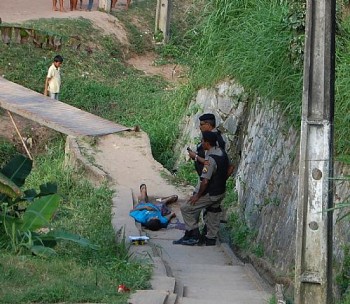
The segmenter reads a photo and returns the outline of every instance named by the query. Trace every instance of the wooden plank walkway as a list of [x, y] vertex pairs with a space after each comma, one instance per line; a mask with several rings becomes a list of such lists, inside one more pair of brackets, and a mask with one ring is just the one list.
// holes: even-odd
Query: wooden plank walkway
[[39, 123], [64, 134], [76, 136], [86, 136], [84, 135], [95, 136], [109, 134], [129, 130], [131, 129], [79, 109], [59, 101], [55, 101], [43, 95], [0, 77], [0, 107]]

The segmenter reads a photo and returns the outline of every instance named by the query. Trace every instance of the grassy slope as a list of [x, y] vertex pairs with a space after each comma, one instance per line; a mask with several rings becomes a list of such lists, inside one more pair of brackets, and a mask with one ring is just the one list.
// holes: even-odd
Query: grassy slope
[[[171, 89], [164, 80], [156, 76], [145, 76], [142, 72], [134, 70], [125, 64], [122, 49], [115, 37], [103, 37], [100, 32], [94, 29], [88, 20], [80, 19], [78, 20], [60, 20], [59, 22], [50, 20], [43, 20], [27, 23], [27, 26], [67, 36], [79, 35], [83, 42], [81, 48], [78, 52], [65, 45], [60, 52], [64, 58], [62, 73], [63, 82], [61, 100], [75, 106], [103, 117], [131, 127], [138, 125], [149, 134], [155, 158], [171, 168], [173, 161], [171, 150], [178, 131], [178, 122], [182, 116], [185, 108], [185, 104], [178, 93]], [[19, 45], [14, 43], [9, 47], [0, 43], [0, 73], [10, 80], [42, 93], [47, 70], [56, 52], [50, 50], [36, 48], [31, 44]], [[142, 31], [129, 24], [132, 45], [131, 49], [139, 53], [149, 50], [150, 41], [139, 41]], [[139, 3], [145, 5], [132, 14], [142, 13], [142, 18], [153, 15], [154, 0], [146, 3]], [[122, 16], [129, 23], [133, 15]]]
[[[217, 81], [228, 76], [236, 78], [252, 95], [257, 95], [271, 101], [275, 100], [281, 107], [286, 117], [294, 126], [299, 127], [300, 121], [302, 82], [302, 70], [295, 68], [290, 60], [289, 45], [292, 34], [290, 29], [283, 20], [288, 14], [288, 2], [256, 0], [239, 0], [233, 1], [223, 0], [221, 1], [212, 1], [206, 10], [206, 19], [195, 38], [197, 42], [194, 49], [198, 56], [198, 64], [194, 73], [196, 87], [211, 85]], [[349, 34], [349, 17], [342, 22], [343, 30], [338, 38], [335, 122], [336, 155], [350, 155], [350, 138], [347, 131], [349, 122], [350, 104], [349, 98], [350, 94], [348, 66]]]
[[[136, 262], [131, 260], [125, 245], [116, 245], [111, 220], [110, 208], [112, 192], [105, 185], [95, 189], [82, 177], [82, 173], [75, 173], [63, 167], [64, 157], [64, 141], [57, 139], [49, 144], [45, 155], [36, 157], [35, 168], [27, 180], [25, 189], [34, 188], [38, 190], [38, 184], [55, 181], [59, 186], [59, 192], [65, 197], [53, 222], [53, 227], [81, 235], [100, 247], [98, 251], [63, 242], [56, 246], [57, 256], [45, 259], [28, 255], [22, 246], [20, 254], [16, 254], [6, 247], [0, 246], [0, 295], [1, 303], [28, 303], [37, 302], [44, 303], [67, 302], [91, 302], [126, 303], [127, 295], [117, 293], [116, 288], [121, 282], [133, 290], [149, 287], [150, 267], [142, 262]], [[0, 245], [5, 245], [4, 240], [3, 235], [0, 239]]]

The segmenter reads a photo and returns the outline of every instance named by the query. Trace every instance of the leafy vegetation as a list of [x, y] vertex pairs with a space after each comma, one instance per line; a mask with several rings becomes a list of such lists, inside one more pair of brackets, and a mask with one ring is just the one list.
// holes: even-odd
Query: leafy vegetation
[[187, 183], [191, 185], [195, 185], [198, 181], [198, 177], [197, 173], [194, 169], [194, 165], [193, 162], [185, 162], [180, 164], [177, 172], [176, 173], [176, 181], [182, 183]]
[[197, 45], [194, 49], [197, 55], [198, 61], [194, 74], [198, 86], [209, 85], [227, 77], [232, 77], [238, 80], [252, 94], [257, 94], [261, 97], [280, 102], [282, 109], [288, 109], [286, 114], [295, 122], [299, 120], [302, 85], [302, 72], [294, 69], [289, 59], [288, 53], [289, 43], [291, 35], [290, 30], [282, 26], [281, 19], [286, 15], [288, 8], [287, 4], [276, 1], [247, 1], [216, 1], [209, 4], [206, 9], [206, 22], [202, 28]]
[[55, 230], [63, 230], [83, 236], [92, 243], [97, 245], [100, 249], [96, 250], [88, 246], [83, 247], [67, 242], [60, 242], [54, 247], [58, 255], [44, 259], [28, 255], [12, 255], [3, 248], [0, 252], [0, 267], [2, 275], [0, 279], [0, 297], [5, 303], [50, 302], [93, 302], [126, 303], [127, 294], [117, 294], [116, 287], [122, 283], [134, 290], [140, 288], [147, 288], [151, 271], [150, 267], [141, 261], [137, 262], [131, 260], [125, 243], [116, 244], [113, 229], [111, 225], [111, 215], [110, 208], [112, 192], [104, 185], [98, 188], [94, 188], [78, 173], [63, 167], [64, 159], [64, 141], [57, 140], [49, 145], [46, 155], [36, 157], [36, 164], [26, 181], [26, 186], [37, 190], [40, 184], [55, 180], [59, 186], [58, 191], [65, 199], [57, 211], [51, 224], [51, 228]]
[[[348, 244], [344, 246], [344, 258], [342, 267], [341, 271], [337, 274], [336, 278], [336, 282], [342, 295], [346, 293], [347, 292], [348, 294], [348, 288], [350, 284], [350, 248]], [[349, 303], [350, 299], [349, 299], [344, 302], [345, 303]], [[349, 297], [349, 294], [345, 295], [345, 296]]]
[[230, 178], [227, 182], [227, 186], [226, 195], [223, 202], [223, 206], [227, 211], [227, 226], [226, 228], [228, 231], [230, 242], [237, 248], [243, 252], [251, 251], [255, 253], [259, 256], [263, 255], [262, 248], [254, 245], [254, 233], [247, 225], [240, 209], [239, 206], [237, 193], [234, 188], [234, 180]]
[[25, 180], [32, 170], [32, 160], [31, 160], [19, 154], [0, 170], [0, 229], [0, 246], [12, 251], [17, 254], [24, 254], [23, 250], [26, 250], [37, 256], [49, 256], [57, 253], [53, 248], [59, 240], [67, 240], [96, 249], [96, 246], [91, 245], [89, 241], [76, 235], [60, 230], [52, 229], [50, 221], [59, 208], [60, 197], [57, 193], [57, 185], [50, 183], [40, 185], [40, 193], [33, 189], [23, 191], [19, 188], [24, 185]]

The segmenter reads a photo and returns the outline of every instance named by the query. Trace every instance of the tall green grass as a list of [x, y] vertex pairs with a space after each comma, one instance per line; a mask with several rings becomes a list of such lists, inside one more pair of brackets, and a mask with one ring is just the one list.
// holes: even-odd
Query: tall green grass
[[300, 71], [294, 69], [288, 57], [288, 45], [291, 35], [288, 29], [282, 27], [282, 19], [289, 7], [279, 1], [247, 1], [213, 1], [206, 7], [207, 15], [200, 37], [198, 47], [193, 48], [197, 55], [198, 63], [194, 72], [194, 78], [198, 86], [210, 85], [220, 80], [230, 77], [237, 79], [245, 88], [253, 94], [271, 100], [276, 100], [280, 103], [283, 110], [287, 108], [287, 113], [292, 122], [299, 118], [300, 112], [302, 85], [302, 75]]
[[350, 89], [349, 85], [350, 79], [350, 70], [349, 66], [350, 62], [350, 57], [349, 53], [350, 49], [350, 18], [348, 17], [342, 21], [342, 36], [337, 38], [336, 67], [336, 83], [335, 92], [336, 96], [335, 105], [335, 117], [334, 121], [335, 125], [335, 136], [337, 153], [341, 156], [342, 159], [350, 163], [350, 137], [348, 132], [350, 121]]
[[[302, 96], [302, 71], [296, 68], [292, 63], [289, 44], [293, 34], [283, 21], [288, 13], [288, 1], [238, 0], [218, 0], [209, 2], [204, 10], [202, 23], [198, 30], [198, 34], [193, 36], [194, 40], [191, 51], [196, 60], [193, 72], [193, 83], [196, 88], [212, 85], [219, 81], [228, 77], [237, 79], [252, 96], [260, 96], [265, 100], [276, 101], [279, 105], [285, 118], [296, 127], [300, 127], [300, 119]], [[349, 17], [341, 21], [342, 31], [339, 32], [337, 54], [337, 63], [335, 120], [336, 155], [350, 155], [350, 140], [347, 131], [350, 119], [350, 103], [349, 98], [350, 92], [349, 53]]]

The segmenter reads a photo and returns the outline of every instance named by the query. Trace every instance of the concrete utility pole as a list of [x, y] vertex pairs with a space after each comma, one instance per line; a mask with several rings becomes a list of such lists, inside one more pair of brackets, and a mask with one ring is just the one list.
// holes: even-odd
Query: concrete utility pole
[[156, 16], [155, 27], [155, 33], [156, 39], [157, 41], [157, 37], [160, 33], [162, 35], [157, 42], [167, 43], [169, 39], [170, 22], [171, 8], [171, 0], [157, 0]]
[[332, 289], [332, 219], [333, 213], [325, 211], [333, 206], [333, 185], [332, 181], [333, 173], [333, 131], [334, 109], [335, 48], [335, 0], [307, 0], [306, 36], [305, 45], [303, 99], [301, 133], [298, 202], [296, 244], [295, 289], [295, 304], [302, 304], [329, 304], [333, 302]]

